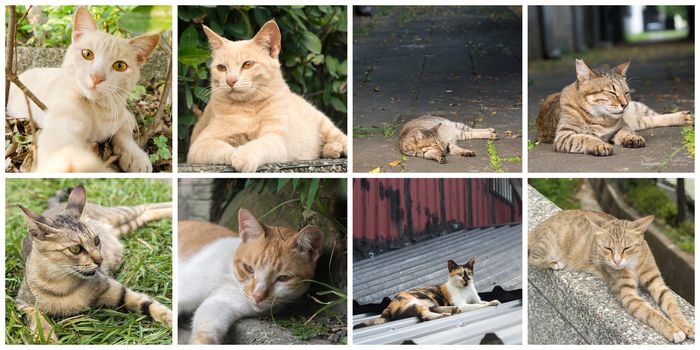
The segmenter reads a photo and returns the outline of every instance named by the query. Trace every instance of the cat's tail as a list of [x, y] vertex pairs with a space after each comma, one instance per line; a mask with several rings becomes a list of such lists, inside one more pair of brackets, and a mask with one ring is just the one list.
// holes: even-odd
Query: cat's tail
[[172, 206], [171, 202], [156, 203], [133, 206], [105, 207], [89, 204], [84, 213], [89, 218], [100, 222], [107, 225], [107, 229], [114, 235], [119, 238], [123, 235], [136, 229], [152, 221], [172, 217]]
[[536, 120], [537, 138], [537, 142], [548, 143], [553, 143], [555, 138], [557, 126], [558, 125], [560, 110], [560, 93], [549, 95], [542, 103], [541, 102], [539, 113]]
[[388, 322], [390, 317], [389, 312], [387, 307], [382, 313], [379, 317], [363, 322], [353, 326], [353, 329], [363, 328], [365, 327], [383, 324]]

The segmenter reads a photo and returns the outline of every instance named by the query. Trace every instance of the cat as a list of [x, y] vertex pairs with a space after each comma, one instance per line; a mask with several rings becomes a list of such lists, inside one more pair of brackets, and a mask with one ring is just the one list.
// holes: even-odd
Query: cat
[[[71, 42], [60, 68], [36, 68], [23, 72], [18, 78], [48, 107], [45, 113], [31, 101], [31, 116], [41, 130], [36, 142], [38, 152], [36, 171], [54, 171], [57, 157], [67, 163], [75, 163], [68, 152], [60, 151], [73, 148], [88, 149], [90, 143], [111, 140], [115, 153], [121, 156], [118, 162], [122, 170], [130, 172], [152, 172], [152, 166], [149, 157], [133, 139], [133, 131], [136, 126], [135, 116], [126, 107], [126, 99], [139, 79], [140, 69], [159, 42], [159, 35], [144, 35], [129, 39], [123, 39], [98, 30], [95, 22], [86, 7], [78, 6], [75, 12]], [[29, 119], [28, 105], [23, 93], [12, 83], [6, 113], [13, 118]], [[88, 158], [84, 167], [79, 164], [64, 167], [68, 169], [93, 171], [102, 169], [91, 165], [97, 160]], [[43, 163], [53, 163], [48, 168], [42, 168]]]
[[[679, 343], [687, 338], [694, 338], [694, 327], [684, 317], [671, 290], [665, 284], [647, 243], [644, 238], [644, 233], [655, 217], [647, 216], [634, 221], [621, 220], [602, 212], [582, 210], [567, 210], [554, 215], [533, 229], [528, 238], [528, 260], [530, 265], [557, 270], [564, 269], [588, 272], [603, 278], [622, 305], [632, 316], [645, 323], [660, 333], [670, 342]], [[669, 318], [664, 316], [639, 296], [638, 289], [641, 285], [645, 288]]]
[[179, 248], [178, 311], [182, 314], [193, 314], [192, 333], [189, 342], [195, 344], [220, 344], [231, 325], [241, 318], [261, 315], [273, 308], [296, 299], [305, 293], [309, 286], [308, 281], [314, 278], [317, 262], [323, 250], [323, 234], [316, 226], [307, 226], [299, 231], [284, 227], [265, 226], [247, 209], [241, 208], [238, 214], [239, 224], [238, 233], [214, 224], [195, 221], [183, 221], [179, 223]]
[[474, 266], [477, 258], [473, 255], [466, 264], [460, 266], [452, 260], [448, 260], [447, 264], [449, 273], [448, 281], [442, 284], [400, 292], [394, 296], [391, 302], [383, 311], [381, 315], [377, 318], [363, 322], [354, 326], [354, 328], [360, 328], [377, 325], [396, 320], [414, 317], [419, 317], [421, 321], [427, 321], [437, 319], [459, 313], [471, 311], [500, 304], [499, 300], [485, 301], [481, 300], [474, 286]]
[[560, 93], [550, 95], [542, 102], [536, 122], [539, 142], [554, 143], [555, 152], [588, 154], [598, 156], [608, 156], [613, 154], [613, 148], [610, 142], [629, 148], [645, 147], [647, 141], [641, 136], [637, 135], [635, 131], [665, 126], [693, 125], [693, 116], [687, 111], [683, 111], [665, 114], [658, 114], [644, 104], [631, 100], [630, 91], [626, 79], [626, 75], [630, 62], [623, 63], [609, 70], [591, 70], [583, 60], [576, 59], [577, 80], [563, 89]]
[[471, 128], [462, 123], [451, 121], [441, 117], [430, 115], [425, 115], [407, 122], [400, 131], [399, 144], [400, 151], [405, 155], [418, 157], [435, 160], [442, 164], [446, 163], [446, 154], [454, 154], [466, 157], [474, 157], [475, 153], [470, 150], [462, 148], [456, 145], [457, 140], [482, 139], [486, 139], [495, 140], [498, 136], [493, 128], [483, 129], [479, 129]]
[[339, 158], [347, 153], [347, 136], [333, 124], [330, 119], [301, 97], [291, 92], [283, 77], [278, 58], [281, 48], [281, 33], [276, 23], [272, 20], [267, 22], [251, 40], [230, 41], [220, 36], [207, 27], [202, 26], [211, 46], [212, 55], [211, 74], [211, 97], [207, 106], [193, 129], [187, 161], [191, 163], [208, 163], [229, 164], [239, 172], [255, 172], [259, 166], [267, 163], [324, 158]]
[[121, 265], [123, 258], [123, 246], [119, 239], [123, 235], [151, 221], [171, 216], [171, 203], [148, 204], [131, 207], [104, 207], [86, 202], [86, 190], [80, 185], [71, 190], [67, 204], [51, 208], [41, 215], [19, 205], [25, 216], [28, 232], [23, 241], [22, 253], [25, 264], [25, 273], [16, 301], [16, 308], [26, 315], [29, 327], [37, 335], [39, 328], [38, 319], [45, 338], [55, 343], [59, 340], [44, 315], [59, 318], [63, 318], [75, 315], [89, 308], [102, 307], [116, 309], [123, 308], [128, 311], [143, 314], [167, 325], [172, 323], [172, 314], [170, 309], [146, 295], [131, 290], [112, 277]]

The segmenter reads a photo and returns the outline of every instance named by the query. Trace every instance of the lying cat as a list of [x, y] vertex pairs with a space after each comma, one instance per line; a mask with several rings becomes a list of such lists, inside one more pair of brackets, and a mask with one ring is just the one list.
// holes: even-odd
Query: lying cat
[[[120, 155], [119, 165], [126, 172], [152, 172], [152, 165], [148, 156], [133, 139], [133, 131], [136, 126], [136, 120], [126, 106], [126, 99], [139, 79], [140, 69], [159, 42], [159, 35], [144, 35], [129, 39], [123, 39], [98, 30], [95, 22], [86, 8], [79, 6], [76, 10], [74, 19], [71, 44], [67, 49], [62, 66], [58, 68], [35, 68], [22, 73], [19, 78], [47, 107], [46, 113], [30, 101], [32, 118], [42, 130], [37, 138], [37, 171], [76, 170], [92, 171], [101, 169], [90, 164], [100, 160], [92, 159], [78, 163], [68, 155], [73, 152], [60, 152], [65, 149], [87, 149], [90, 143], [111, 140], [116, 154]], [[25, 95], [12, 83], [6, 112], [10, 117], [29, 119]], [[65, 168], [56, 167], [56, 158], [62, 158]], [[52, 163], [48, 168], [42, 168], [43, 163]]]
[[591, 154], [597, 156], [608, 156], [613, 154], [613, 148], [610, 142], [624, 147], [633, 148], [645, 147], [645, 138], [635, 134], [635, 131], [656, 127], [668, 126], [693, 125], [693, 116], [687, 111], [664, 114], [659, 114], [640, 102], [632, 101], [626, 79], [626, 72], [629, 66], [629, 62], [621, 64], [609, 70], [591, 70], [583, 60], [577, 59], [576, 64], [577, 81], [566, 87], [559, 93], [550, 95], [542, 102], [536, 122], [539, 142], [554, 143], [555, 152]]
[[338, 158], [347, 154], [347, 136], [334, 125], [330, 119], [301, 97], [291, 92], [283, 78], [278, 58], [281, 48], [281, 33], [275, 21], [268, 21], [252, 39], [233, 42], [223, 38], [207, 27], [203, 26], [212, 50], [211, 88], [212, 92], [210, 100], [192, 133], [188, 159], [189, 163], [209, 163], [230, 164], [239, 172], [255, 172], [259, 166], [266, 163], [325, 158]]
[[359, 328], [376, 325], [405, 318], [418, 317], [423, 321], [432, 320], [463, 312], [471, 311], [500, 304], [499, 300], [494, 300], [486, 302], [481, 300], [474, 286], [473, 269], [477, 258], [473, 255], [467, 263], [461, 266], [451, 260], [447, 262], [449, 277], [447, 282], [439, 285], [399, 292], [394, 297], [389, 305], [382, 313], [380, 317], [355, 325], [354, 328]]
[[298, 231], [283, 227], [272, 227], [261, 224], [250, 211], [242, 208], [238, 212], [239, 222], [238, 233], [210, 223], [193, 221], [183, 221], [179, 223], [179, 252], [178, 309], [181, 314], [194, 313], [190, 343], [197, 344], [220, 344], [232, 324], [241, 318], [265, 314], [272, 308], [296, 299], [305, 293], [315, 274], [316, 264], [323, 250], [323, 234], [316, 226], [307, 226]]
[[29, 327], [37, 335], [40, 319], [41, 333], [52, 342], [57, 342], [58, 338], [42, 314], [57, 318], [63, 318], [75, 315], [89, 308], [102, 307], [116, 309], [120, 308], [152, 317], [156, 321], [170, 325], [172, 320], [171, 310], [148, 296], [131, 290], [112, 277], [122, 263], [124, 247], [118, 238], [150, 221], [171, 216], [171, 203], [148, 204], [132, 207], [104, 207], [86, 203], [86, 191], [81, 185], [73, 189], [65, 206], [52, 208], [40, 215], [20, 206], [26, 217], [28, 234], [23, 241], [23, 258], [25, 262], [25, 273], [16, 301], [16, 308], [26, 315]]
[[399, 143], [399, 147], [402, 153], [406, 155], [435, 160], [442, 164], [446, 162], [446, 154], [454, 154], [466, 157], [471, 157], [476, 156], [474, 152], [470, 150], [462, 148], [456, 145], [457, 140], [482, 139], [488, 139], [495, 140], [498, 136], [493, 128], [483, 129], [473, 129], [462, 123], [450, 121], [444, 118], [430, 115], [424, 115], [408, 122], [403, 126], [400, 132]]
[[[644, 239], [644, 233], [655, 217], [649, 216], [633, 221], [621, 220], [602, 212], [578, 210], [567, 210], [550, 217], [531, 231], [528, 238], [528, 261], [530, 265], [557, 270], [566, 268], [572, 270], [589, 272], [603, 278], [626, 310], [633, 316], [659, 332], [670, 342], [679, 343], [687, 338], [694, 338], [694, 326], [685, 319], [672, 292], [664, 283], [648, 245]], [[669, 318], [660, 313], [639, 296], [638, 289], [641, 285], [646, 289]]]

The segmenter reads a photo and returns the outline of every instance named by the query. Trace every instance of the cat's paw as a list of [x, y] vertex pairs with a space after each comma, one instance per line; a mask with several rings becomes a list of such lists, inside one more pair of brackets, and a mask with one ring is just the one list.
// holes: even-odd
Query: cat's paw
[[153, 171], [152, 165], [148, 156], [145, 152], [140, 150], [133, 152], [123, 152], [119, 159], [119, 164], [122, 170], [129, 172], [134, 172], [149, 173]]
[[461, 309], [459, 307], [455, 306], [454, 306], [452, 307], [451, 308], [450, 313], [453, 314], [457, 314], [461, 313]]
[[239, 148], [233, 152], [230, 159], [232, 167], [234, 167], [237, 171], [242, 172], [249, 173], [256, 172], [260, 164], [258, 157], [250, 153], [244, 148]]
[[475, 152], [470, 150], [464, 149], [460, 151], [460, 156], [465, 157], [475, 157]]
[[331, 143], [326, 143], [323, 148], [323, 152], [322, 154], [323, 158], [329, 158], [336, 159], [341, 157], [344, 152], [344, 148], [342, 144], [337, 142], [329, 142]]
[[561, 270], [565, 268], [565, 264], [561, 262], [557, 261], [556, 262], [552, 262], [550, 265], [551, 269], [556, 270]]
[[203, 332], [199, 331], [200, 332], [193, 332], [188, 342], [190, 344], [217, 344], [218, 342], [215, 336], [207, 332]]
[[623, 147], [632, 148], [638, 148], [645, 147], [645, 139], [642, 137], [638, 135], [627, 135], [622, 138], [622, 142], [621, 142]]
[[683, 342], [686, 338], [686, 334], [682, 331], [676, 331], [678, 332], [674, 332], [668, 340], [673, 342], [674, 343], [679, 343]]
[[[40, 326], [36, 322], [36, 317], [31, 318], [29, 326], [34, 335], [36, 335], [37, 339], [41, 341], [39, 335], [43, 333], [43, 340], [49, 343], [55, 344], [58, 343], [58, 339], [52, 326], [44, 317], [43, 315], [39, 316], [40, 320]], [[41, 326], [41, 332], [38, 331]]]
[[592, 155], [597, 156], [609, 156], [613, 154], [613, 146], [607, 143], [599, 143], [592, 147], [592, 148], [589, 153]]
[[490, 306], [495, 306], [500, 305], [500, 301], [496, 300], [491, 300], [493, 301], [489, 301], [487, 305]]
[[154, 312], [152, 312], [152, 316], [154, 320], [162, 323], [168, 327], [172, 325], [172, 311], [166, 307], [162, 305], [160, 305], [160, 307]]
[[488, 129], [490, 132], [489, 139], [492, 140], [496, 140], [498, 137], [498, 135], [494, 128], [488, 128]]

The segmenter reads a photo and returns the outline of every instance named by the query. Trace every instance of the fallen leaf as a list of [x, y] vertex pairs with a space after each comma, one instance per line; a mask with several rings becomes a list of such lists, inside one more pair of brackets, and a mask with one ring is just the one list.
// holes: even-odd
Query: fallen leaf
[[369, 171], [369, 173], [380, 173], [381, 171], [380, 167], [376, 167], [376, 168]]
[[397, 161], [392, 161], [387, 164], [390, 166], [395, 167], [400, 165], [401, 163], [401, 161], [399, 160], [395, 160]]

